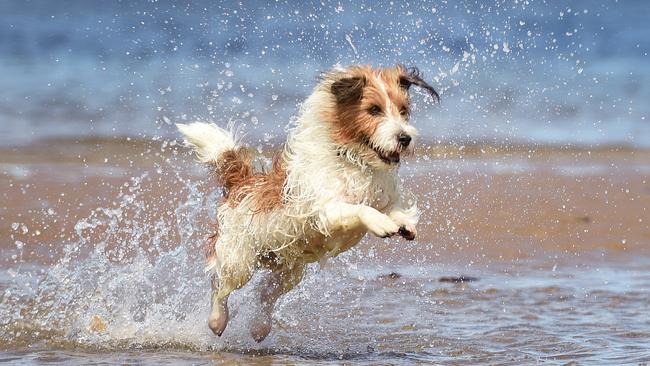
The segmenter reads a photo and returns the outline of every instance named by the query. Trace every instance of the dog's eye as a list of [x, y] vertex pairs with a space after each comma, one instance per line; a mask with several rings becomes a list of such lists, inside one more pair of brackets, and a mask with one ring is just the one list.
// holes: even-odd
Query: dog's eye
[[406, 106], [402, 106], [404, 107], [401, 107], [400, 111], [400, 115], [405, 116], [403, 117], [407, 117], [409, 115], [409, 111], [407, 107]]
[[368, 113], [375, 116], [381, 114], [382, 112], [381, 108], [377, 105], [373, 105], [368, 109]]

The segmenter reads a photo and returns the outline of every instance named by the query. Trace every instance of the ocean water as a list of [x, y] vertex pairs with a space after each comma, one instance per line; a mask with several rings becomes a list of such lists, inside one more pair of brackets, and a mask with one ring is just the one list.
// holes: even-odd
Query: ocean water
[[[643, 1], [532, 1], [340, 2], [0, 1], [0, 235], [0, 363], [21, 364], [372, 364], [647, 364], [650, 360], [650, 220], [650, 153], [648, 49], [650, 45], [649, 4]], [[416, 91], [413, 122], [423, 135], [414, 158], [404, 161], [400, 175], [417, 196], [422, 214], [416, 242], [365, 238], [357, 247], [323, 265], [311, 265], [301, 285], [279, 301], [271, 336], [258, 345], [247, 333], [257, 302], [255, 287], [260, 275], [231, 298], [232, 321], [221, 339], [208, 330], [209, 280], [205, 273], [202, 246], [213, 225], [220, 189], [181, 144], [173, 123], [200, 120], [242, 125], [246, 143], [264, 150], [284, 140], [286, 130], [321, 71], [338, 64], [417, 65], [443, 96], [439, 105]], [[463, 276], [475, 279], [467, 282], [443, 280]]]
[[[0, 362], [29, 365], [55, 362], [69, 364], [223, 364], [232, 363], [261, 364], [528, 364], [642, 364], [650, 361], [650, 323], [645, 315], [650, 304], [649, 227], [646, 210], [650, 202], [650, 170], [647, 150], [553, 150], [531, 154], [530, 148], [502, 153], [467, 153], [460, 158], [419, 149], [417, 158], [406, 162], [401, 173], [418, 197], [422, 213], [417, 241], [367, 238], [350, 251], [325, 263], [311, 265], [301, 285], [281, 299], [274, 314], [274, 328], [268, 339], [258, 344], [251, 339], [248, 328], [258, 303], [256, 287], [262, 273], [231, 297], [232, 319], [222, 338], [214, 336], [205, 324], [209, 310], [209, 278], [204, 272], [203, 244], [211, 231], [220, 190], [180, 144], [164, 141], [93, 140], [55, 140], [43, 145], [1, 149], [3, 193], [0, 253]], [[469, 282], [453, 283], [444, 277], [473, 277]], [[466, 150], [454, 145], [448, 148], [453, 155]]]
[[201, 119], [225, 124], [232, 120], [244, 125], [261, 144], [282, 138], [285, 128], [320, 73], [336, 64], [367, 63], [378, 65], [406, 64], [418, 66], [442, 94], [442, 105], [436, 105], [422, 95], [415, 98], [417, 116], [416, 123], [431, 141], [486, 141], [584, 145], [615, 144], [642, 146], [650, 145], [648, 59], [650, 25], [645, 21], [650, 5], [644, 1], [545, 1], [373, 2], [236, 2], [106, 1], [102, 3], [81, 1], [0, 1], [0, 144], [18, 145], [48, 137], [103, 136], [173, 137], [173, 123]]

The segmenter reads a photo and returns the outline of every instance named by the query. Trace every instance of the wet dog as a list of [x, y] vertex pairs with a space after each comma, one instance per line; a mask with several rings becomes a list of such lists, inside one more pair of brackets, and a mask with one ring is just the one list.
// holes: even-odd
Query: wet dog
[[256, 341], [261, 342], [270, 332], [273, 307], [279, 297], [289, 291], [301, 281], [305, 265], [334, 256], [351, 248], [368, 232], [382, 238], [398, 235], [407, 240], [415, 240], [418, 217], [415, 197], [401, 186], [397, 173], [401, 158], [412, 153], [417, 130], [409, 123], [410, 112], [409, 89], [413, 86], [420, 87], [438, 100], [438, 93], [423, 80], [418, 70], [398, 65], [390, 68], [373, 68], [369, 66], [353, 66], [335, 69], [325, 73], [305, 103], [283, 149], [275, 158], [271, 167], [265, 171], [254, 170], [252, 153], [238, 142], [231, 133], [213, 124], [199, 123], [178, 126], [187, 144], [193, 148], [199, 160], [212, 166], [224, 190], [224, 201], [219, 205], [217, 213], [219, 232], [211, 237], [208, 270], [214, 272], [212, 283], [212, 309], [208, 324], [214, 334], [221, 335], [228, 322], [228, 296], [248, 282], [256, 269], [267, 268], [271, 271], [264, 279], [260, 291], [261, 312], [251, 325], [251, 334]]

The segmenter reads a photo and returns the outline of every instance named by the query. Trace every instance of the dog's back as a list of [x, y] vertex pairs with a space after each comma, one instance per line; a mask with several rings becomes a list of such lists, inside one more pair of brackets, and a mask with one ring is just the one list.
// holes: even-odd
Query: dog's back
[[251, 195], [256, 195], [249, 209], [253, 212], [259, 212], [270, 211], [282, 202], [282, 188], [287, 174], [279, 154], [274, 157], [272, 167], [268, 172], [258, 172], [253, 169], [253, 154], [247, 149], [238, 145], [232, 133], [213, 124], [198, 122], [187, 125], [177, 124], [178, 128], [184, 135], [186, 143], [194, 149], [200, 161], [213, 167], [220, 184], [224, 190], [224, 197], [231, 207], [235, 207], [244, 199]]
[[[211, 166], [218, 180], [219, 185], [223, 187], [225, 203], [232, 208], [237, 207], [245, 198], [252, 198], [247, 200], [247, 209], [254, 213], [268, 212], [282, 204], [283, 187], [286, 177], [286, 171], [279, 154], [274, 157], [271, 169], [267, 172], [255, 171], [253, 167], [253, 154], [246, 148], [238, 145], [236, 139], [231, 132], [210, 123], [196, 122], [188, 125], [180, 124], [176, 125], [184, 135], [186, 144], [192, 147], [200, 161]], [[215, 232], [206, 243], [207, 247], [206, 253], [209, 268], [216, 264], [215, 244], [218, 238], [218, 229], [215, 228]]]

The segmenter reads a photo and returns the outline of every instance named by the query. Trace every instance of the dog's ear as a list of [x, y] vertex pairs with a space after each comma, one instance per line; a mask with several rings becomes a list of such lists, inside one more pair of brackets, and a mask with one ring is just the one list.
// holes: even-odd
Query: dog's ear
[[421, 88], [425, 90], [437, 101], [441, 100], [440, 99], [439, 95], [435, 89], [422, 79], [422, 75], [420, 71], [415, 67], [406, 68], [400, 65], [401, 72], [399, 80], [401, 87], [408, 91], [411, 86], [414, 85]]
[[361, 100], [363, 89], [366, 84], [366, 79], [362, 76], [356, 76], [352, 77], [344, 77], [332, 83], [331, 90], [336, 99], [338, 104], [353, 103]]

